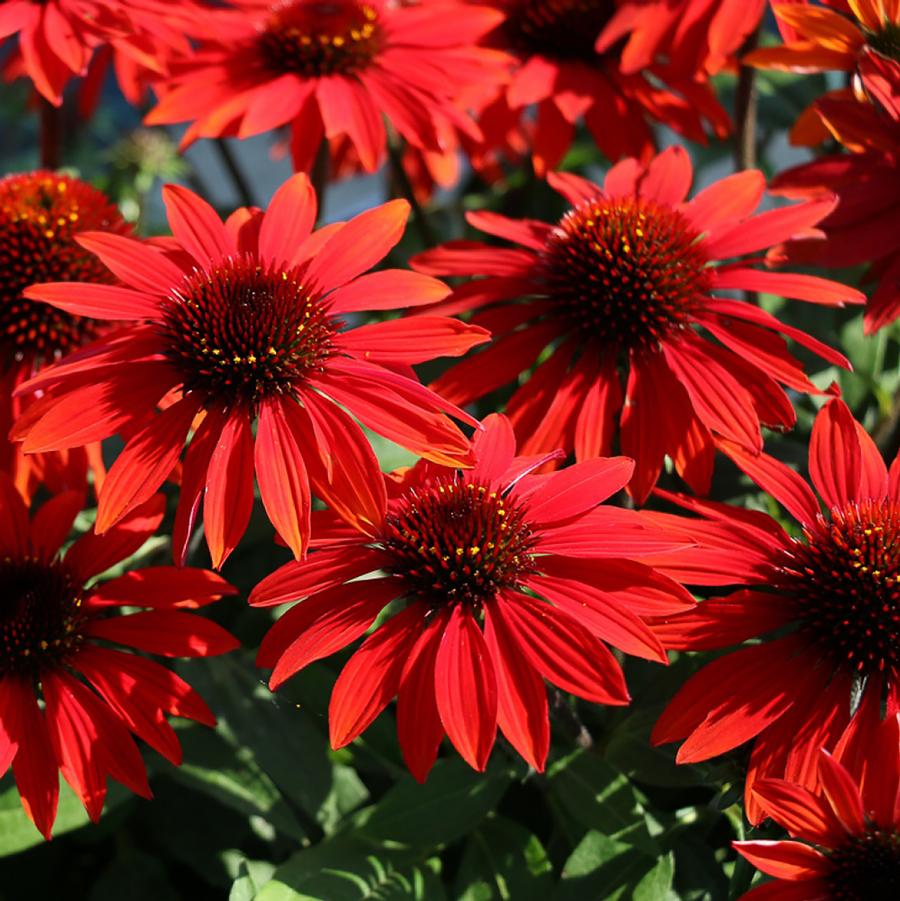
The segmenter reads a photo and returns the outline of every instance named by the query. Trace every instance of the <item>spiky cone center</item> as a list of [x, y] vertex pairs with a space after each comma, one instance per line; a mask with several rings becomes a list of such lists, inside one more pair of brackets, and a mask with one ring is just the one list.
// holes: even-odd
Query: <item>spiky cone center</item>
[[802, 631], [807, 633], [836, 668], [846, 669], [864, 676], [884, 673], [895, 674], [900, 670], [900, 505], [888, 501], [868, 500], [832, 510], [829, 519], [822, 518], [804, 530], [804, 539], [795, 541], [780, 563], [774, 579], [774, 586], [792, 599]]
[[434, 611], [451, 604], [465, 603], [477, 610], [500, 591], [517, 587], [528, 574], [535, 571], [533, 554], [535, 537], [525, 518], [524, 508], [513, 498], [483, 484], [442, 478], [427, 487], [410, 489], [387, 517], [383, 545], [392, 560], [389, 569], [392, 574], [402, 577], [408, 587], [408, 597], [421, 599]]
[[889, 22], [885, 21], [881, 29], [877, 31], [865, 31], [867, 45], [873, 50], [895, 61], [900, 62], [900, 22]]
[[834, 868], [826, 878], [829, 899], [836, 901], [865, 901], [900, 897], [900, 835], [897, 831], [873, 828], [860, 835], [850, 837], [846, 843], [829, 854], [829, 859]]
[[566, 213], [547, 241], [542, 260], [547, 292], [557, 310], [584, 339], [606, 349], [613, 346], [621, 350], [654, 348], [675, 330], [685, 327], [699, 299], [709, 291], [712, 283], [705, 256], [698, 243], [699, 234], [678, 211], [638, 197], [607, 198], [593, 198]]
[[258, 49], [265, 66], [277, 74], [294, 73], [309, 78], [332, 75], [350, 75], [367, 67], [382, 46], [378, 12], [374, 6], [354, 0], [322, 0], [322, 2], [295, 2], [281, 5], [271, 13], [258, 39]]
[[306, 290], [300, 269], [285, 270], [263, 266], [251, 257], [233, 257], [222, 262], [210, 272], [196, 271], [163, 305], [161, 329], [167, 357], [182, 375], [185, 392], [197, 392], [204, 404], [228, 407], [242, 403], [253, 410], [263, 398], [294, 393], [298, 384], [314, 370], [321, 369], [331, 353], [336, 326], [317, 292]]
[[0, 371], [24, 362], [31, 365], [53, 360], [79, 347], [97, 335], [97, 324], [92, 320], [68, 314], [46, 304], [24, 298], [21, 293], [31, 285], [44, 282], [73, 281], [111, 283], [115, 280], [98, 258], [75, 243], [74, 237], [79, 232], [93, 230], [124, 232], [127, 227], [119, 212], [100, 191], [77, 179], [45, 171], [9, 176], [0, 180], [0, 356]]
[[538, 54], [557, 60], [595, 62], [598, 57], [594, 45], [598, 36], [615, 11], [614, 0], [519, 0], [510, 6], [507, 20], [504, 27], [506, 39], [511, 49], [523, 56]]
[[3, 596], [0, 600], [0, 677], [7, 675], [36, 675], [48, 668], [59, 664], [72, 649], [83, 640], [78, 630], [85, 619], [82, 610], [82, 586], [60, 561], [47, 562], [36, 557], [8, 558], [0, 559], [0, 579], [4, 587]]

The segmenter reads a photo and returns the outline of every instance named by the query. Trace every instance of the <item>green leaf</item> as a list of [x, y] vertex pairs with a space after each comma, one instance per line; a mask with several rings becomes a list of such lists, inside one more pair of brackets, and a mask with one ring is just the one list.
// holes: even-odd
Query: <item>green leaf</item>
[[354, 818], [354, 825], [359, 834], [375, 841], [388, 841], [418, 848], [431, 848], [454, 840], [471, 832], [497, 804], [511, 781], [511, 774], [499, 764], [491, 765], [483, 775], [471, 769], [461, 760], [455, 757], [439, 760], [435, 765], [426, 783], [422, 786], [407, 774], [377, 804], [362, 811]]
[[502, 817], [488, 817], [468, 840], [456, 881], [458, 901], [540, 901], [548, 896], [553, 889], [552, 865], [540, 840], [522, 826]]
[[185, 754], [185, 762], [179, 767], [171, 767], [167, 772], [173, 779], [201, 791], [246, 815], [257, 815], [268, 821], [275, 828], [296, 839], [305, 838], [305, 831], [273, 782], [254, 760], [252, 752], [245, 748], [235, 748], [229, 745], [222, 736], [209, 729], [194, 727], [179, 731]]
[[[0, 793], [0, 857], [11, 855], [45, 842], [22, 808], [17, 789], [10, 778], [3, 780], [0, 785], [10, 787]], [[89, 818], [82, 804], [66, 783], [62, 781], [57, 816], [52, 834], [56, 837], [89, 824]], [[105, 810], [107, 812], [132, 796], [127, 790], [117, 784], [110, 783]]]
[[388, 850], [359, 838], [339, 836], [296, 854], [280, 867], [258, 895], [259, 901], [360, 901], [364, 899], [378, 899], [382, 901], [439, 901], [443, 894], [431, 868], [417, 862], [417, 856], [411, 851]]
[[575, 840], [582, 832], [572, 828], [575, 824], [602, 832], [606, 836], [615, 837], [624, 843], [642, 848], [647, 853], [655, 857], [658, 850], [649, 833], [639, 800], [630, 781], [596, 754], [579, 750], [556, 762], [548, 769], [547, 778], [551, 790], [550, 801], [562, 807], [561, 824]]
[[561, 880], [553, 901], [582, 901], [588, 897], [610, 901], [665, 901], [670, 895], [674, 866], [671, 854], [658, 857], [647, 854], [634, 847], [615, 840], [593, 829], [585, 835], [564, 866]]
[[306, 711], [272, 694], [261, 682], [259, 673], [250, 659], [230, 654], [229, 657], [212, 658], [193, 668], [189, 679], [216, 711], [219, 722], [217, 729], [225, 740], [252, 758], [254, 765], [264, 772], [279, 793], [319, 822], [328, 831], [332, 831], [347, 812], [357, 807], [368, 798], [368, 791], [355, 774], [345, 769], [337, 773], [330, 758], [326, 738]]
[[241, 857], [237, 867], [237, 874], [229, 895], [229, 901], [254, 901], [263, 886], [270, 881], [275, 870], [275, 866], [266, 861], [251, 861]]

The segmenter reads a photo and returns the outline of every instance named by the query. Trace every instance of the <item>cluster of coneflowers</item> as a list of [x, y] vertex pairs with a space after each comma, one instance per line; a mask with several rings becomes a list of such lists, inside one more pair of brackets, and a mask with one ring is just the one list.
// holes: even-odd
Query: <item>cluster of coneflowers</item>
[[[819, 395], [788, 341], [837, 366], [849, 366], [841, 352], [769, 314], [752, 299], [756, 291], [820, 305], [864, 304], [858, 288], [797, 271], [790, 263], [867, 264], [878, 283], [865, 314], [872, 330], [900, 313], [900, 5], [884, 0], [776, 7], [789, 40], [748, 57], [756, 65], [849, 70], [854, 87], [821, 98], [796, 127], [810, 144], [835, 135], [849, 150], [779, 175], [773, 188], [798, 202], [759, 210], [767, 184], [758, 170], [739, 171], [692, 195], [690, 155], [678, 145], [656, 153], [651, 124], [662, 122], [692, 141], [731, 126], [710, 85], [759, 23], [762, 4], [711, 0], [650, 3], [589, 0], [388, 3], [381, 0], [233, 0], [225, 5], [145, 0], [13, 0], [0, 6], [0, 39], [14, 36], [6, 73], [29, 78], [45, 105], [59, 104], [70, 80], [86, 93], [111, 63], [129, 100], [156, 95], [148, 124], [191, 121], [184, 142], [284, 130], [296, 171], [263, 209], [240, 207], [224, 221], [201, 196], [176, 185], [163, 189], [171, 236], [140, 239], [97, 189], [46, 168], [0, 180], [0, 340], [4, 436], [0, 482], [0, 775], [11, 766], [26, 812], [49, 838], [62, 774], [96, 820], [110, 776], [143, 796], [150, 792], [136, 737], [176, 764], [182, 755], [168, 715], [214, 723], [212, 712], [181, 678], [147, 656], [203, 656], [231, 651], [238, 642], [196, 609], [235, 592], [216, 572], [184, 566], [199, 523], [216, 571], [242, 541], [257, 494], [274, 533], [296, 558], [256, 585], [249, 604], [285, 607], [258, 650], [273, 690], [315, 661], [360, 642], [335, 682], [328, 716], [333, 747], [353, 742], [396, 697], [397, 738], [411, 773], [424, 781], [446, 738], [471, 767], [484, 770], [498, 731], [535, 770], [544, 770], [551, 738], [546, 684], [599, 705], [630, 703], [617, 651], [666, 664], [668, 651], [724, 650], [683, 685], [654, 727], [654, 743], [680, 741], [679, 762], [707, 760], [747, 744], [746, 815], [755, 824], [770, 816], [803, 842], [744, 842], [740, 853], [780, 880], [751, 891], [756, 899], [875, 898], [900, 867], [897, 710], [900, 703], [900, 462], [890, 466], [840, 397], [828, 396], [812, 428], [807, 480], [765, 452], [762, 427], [789, 431], [797, 421], [789, 392]], [[404, 269], [377, 268], [404, 235], [410, 204], [398, 199], [317, 230], [317, 196], [307, 171], [375, 171], [394, 153], [417, 198], [454, 179], [461, 152], [485, 178], [527, 159], [569, 207], [556, 223], [475, 211], [466, 217], [490, 242], [455, 241], [424, 250]], [[717, 454], [725, 454], [798, 523], [789, 534], [770, 515], [706, 499]], [[162, 524], [166, 483], [177, 493], [170, 565], [101, 575], [133, 554]], [[601, 185], [557, 167], [582, 122], [611, 164]], [[422, 458], [411, 468], [383, 474], [362, 425]], [[506, 407], [478, 422], [465, 408], [513, 385]], [[422, 385], [413, 367], [443, 357], [458, 358], [431, 385]], [[94, 492], [95, 525], [68, 546], [70, 527]], [[686, 489], [678, 495], [655, 488], [667, 459]], [[101, 444], [116, 435], [124, 445], [107, 470]]]

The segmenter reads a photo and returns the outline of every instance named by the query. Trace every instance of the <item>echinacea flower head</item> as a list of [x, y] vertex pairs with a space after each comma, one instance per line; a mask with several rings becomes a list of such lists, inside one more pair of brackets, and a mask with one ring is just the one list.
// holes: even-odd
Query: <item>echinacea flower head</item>
[[647, 168], [631, 158], [611, 168], [602, 187], [570, 174], [551, 174], [549, 181], [573, 205], [557, 224], [513, 219], [489, 212], [469, 213], [469, 224], [518, 246], [500, 247], [469, 241], [453, 242], [415, 257], [413, 266], [432, 275], [483, 276], [460, 287], [438, 310], [473, 313], [472, 322], [490, 327], [495, 339], [489, 348], [452, 367], [431, 386], [454, 403], [466, 404], [531, 372], [529, 379], [515, 390], [506, 407], [524, 454], [544, 453], [559, 447], [581, 460], [610, 453], [617, 433], [622, 451], [637, 461], [629, 492], [642, 502], [658, 479], [665, 454], [697, 493], [708, 491], [715, 437], [725, 437], [755, 452], [761, 449], [760, 423], [780, 429], [792, 428], [796, 416], [782, 386], [817, 393], [783, 339], [787, 335], [836, 365], [848, 365], [844, 357], [802, 331], [784, 324], [756, 305], [721, 293], [735, 290], [762, 291], [821, 304], [863, 303], [862, 293], [826, 279], [758, 268], [758, 253], [794, 235], [807, 234], [834, 206], [833, 198], [820, 198], [754, 215], [766, 185], [762, 173], [749, 170], [723, 179], [686, 201], [692, 175], [688, 154], [676, 147], [659, 154]]
[[[145, 767], [132, 733], [174, 764], [181, 764], [181, 744], [165, 716], [178, 716], [214, 726], [215, 718], [198, 694], [175, 673], [145, 656], [196, 657], [225, 653], [237, 647], [237, 641], [219, 625], [190, 611], [234, 593], [234, 589], [217, 575], [204, 570], [161, 567], [132, 570], [107, 581], [96, 577], [136, 552], [161, 524], [165, 507], [162, 496], [148, 501], [101, 537], [92, 530], [78, 538], [65, 552], [60, 551], [84, 498], [77, 492], [66, 492], [44, 503], [30, 521], [26, 506], [6, 477], [0, 474], [0, 575], [5, 589], [0, 609], [0, 777], [11, 766], [24, 808], [41, 833], [49, 839], [56, 815], [60, 771], [95, 822], [102, 812], [109, 776], [143, 797], [151, 797]], [[125, 613], [120, 606], [148, 609]]]
[[[683, 531], [700, 544], [656, 565], [690, 584], [740, 586], [732, 594], [707, 600], [688, 613], [659, 621], [655, 630], [667, 647], [688, 651], [729, 648], [758, 639], [705, 665], [680, 688], [654, 728], [655, 743], [686, 739], [678, 753], [679, 762], [703, 761], [753, 741], [746, 786], [747, 817], [758, 823], [762, 812], [753, 792], [759, 778], [782, 777], [814, 789], [818, 783], [815, 759], [819, 746], [832, 751], [839, 741], [863, 752], [881, 717], [882, 704], [895, 711], [900, 701], [900, 464], [895, 460], [889, 472], [877, 448], [840, 399], [832, 399], [818, 413], [810, 440], [809, 473], [819, 499], [800, 474], [766, 454], [755, 456], [730, 443], [724, 447], [737, 464], [798, 521], [798, 532], [791, 537], [767, 514], [669, 496], [706, 516]], [[655, 512], [648, 517], [675, 532], [685, 521]], [[859, 704], [851, 718], [851, 698]]]
[[889, 89], [879, 92], [880, 104], [847, 99], [827, 98], [816, 103], [816, 112], [828, 131], [849, 149], [850, 153], [821, 155], [812, 161], [782, 172], [772, 182], [771, 191], [792, 199], [807, 199], [828, 192], [839, 198], [838, 206], [820, 224], [825, 239], [792, 241], [785, 247], [789, 260], [818, 266], [847, 267], [870, 263], [864, 281], [877, 284], [865, 308], [864, 325], [866, 334], [872, 334], [900, 317], [900, 185], [896, 176], [900, 150], [900, 80], [898, 76], [896, 90]]
[[[89, 95], [97, 94], [108, 60], [114, 57], [116, 74], [126, 96], [133, 102], [138, 101], [143, 91], [142, 84], [149, 74], [158, 77], [165, 73], [168, 57], [178, 50], [185, 52], [189, 47], [186, 35], [196, 28], [201, 7], [189, 0], [29, 0], [7, 0], [0, 8], [0, 43], [12, 38], [17, 42], [4, 61], [3, 71], [6, 78], [27, 77], [44, 100], [56, 106], [61, 105], [66, 86], [73, 78], [84, 77], [90, 82], [85, 92]], [[90, 96], [82, 108], [91, 106], [94, 98]]]
[[160, 101], [145, 121], [152, 124], [192, 121], [184, 142], [201, 137], [236, 136], [247, 137], [286, 125], [292, 126], [292, 150], [296, 169], [311, 170], [324, 139], [330, 142], [351, 141], [363, 170], [374, 171], [384, 162], [387, 136], [385, 119], [410, 145], [440, 151], [440, 125], [450, 122], [477, 132], [456, 106], [456, 99], [465, 88], [491, 83], [506, 76], [506, 58], [476, 44], [500, 17], [492, 10], [471, 6], [462, 16], [451, 2], [432, 2], [408, 7], [379, 0], [289, 0], [269, 3], [256, 0], [236, 0], [218, 17], [210, 16], [210, 33], [195, 52], [175, 65], [172, 78], [159, 83]]
[[471, 420], [401, 370], [439, 355], [458, 355], [487, 340], [486, 330], [444, 317], [383, 321], [344, 331], [341, 316], [365, 310], [391, 310], [439, 300], [450, 290], [432, 278], [397, 269], [362, 275], [385, 256], [401, 237], [410, 208], [405, 201], [394, 201], [313, 233], [317, 199], [305, 174], [290, 178], [276, 193], [266, 213], [240, 209], [224, 224], [206, 202], [184, 188], [170, 186], [163, 190], [174, 238], [152, 243], [96, 231], [77, 238], [123, 283], [52, 282], [27, 289], [26, 294], [66, 311], [110, 321], [131, 321], [27, 382], [19, 392], [43, 392], [15, 426], [26, 453], [74, 447], [123, 431], [128, 440], [100, 489], [97, 528], [102, 533], [151, 496], [176, 466], [190, 432], [194, 435], [185, 459], [174, 535], [176, 558], [182, 561], [202, 496], [206, 536], [216, 568], [222, 564], [245, 530], [252, 509], [254, 472], [269, 520], [298, 558], [304, 554], [309, 530], [310, 484], [335, 509], [365, 511], [365, 504], [353, 505], [360, 485], [381, 471], [364, 433], [341, 407], [384, 436], [436, 462], [469, 465], [469, 440], [445, 414]]
[[782, 28], [789, 36], [782, 46], [761, 48], [748, 55], [745, 60], [753, 65], [790, 71], [816, 72], [835, 71], [855, 72], [868, 53], [875, 53], [900, 63], [900, 5], [894, 0], [849, 0], [826, 5], [805, 2], [799, 3], [781, 2], [772, 4], [774, 13]]
[[[572, 142], [577, 124], [583, 122], [604, 154], [614, 162], [625, 156], [652, 157], [655, 145], [652, 126], [661, 122], [691, 140], [705, 141], [705, 123], [719, 136], [729, 133], [730, 121], [703, 77], [703, 59], [679, 53], [673, 54], [689, 71], [675, 74], [653, 61], [641, 69], [622, 70], [621, 59], [623, 42], [618, 35], [611, 43], [603, 43], [603, 34], [615, 15], [618, 4], [609, 0], [491, 0], [491, 5], [505, 17], [486, 39], [487, 44], [509, 53], [517, 62], [512, 78], [501, 90], [506, 105], [524, 115], [527, 107], [536, 106], [532, 156], [536, 172], [543, 174], [558, 166]], [[644, 14], [658, 21], [655, 5]]]
[[641, 524], [640, 513], [599, 505], [628, 482], [633, 464], [625, 458], [594, 459], [548, 475], [532, 474], [542, 459], [516, 457], [513, 433], [506, 419], [492, 414], [474, 440], [477, 465], [463, 472], [422, 462], [404, 471], [370, 487], [383, 512], [374, 530], [364, 535], [338, 523], [330, 512], [320, 515], [314, 550], [304, 562], [288, 564], [262, 581], [251, 594], [250, 604], [270, 606], [301, 599], [276, 622], [261, 645], [257, 664], [274, 669], [269, 685], [274, 689], [313, 661], [329, 656], [362, 636], [390, 604], [394, 615], [380, 623], [349, 660], [334, 686], [329, 713], [332, 746], [346, 746], [372, 723], [396, 694], [398, 740], [411, 773], [421, 782], [428, 774], [445, 733], [468, 764], [483, 771], [499, 728], [530, 766], [543, 770], [550, 741], [545, 681], [597, 704], [624, 705], [629, 698], [621, 668], [605, 642], [636, 656], [664, 662], [666, 652], [642, 619], [664, 608], [675, 611], [694, 605], [682, 587], [636, 559], [684, 547], [684, 539]]
[[615, 6], [615, 10], [596, 43], [596, 49], [601, 52], [608, 50], [624, 39], [625, 43], [621, 50], [620, 70], [627, 74], [636, 73], [665, 59], [665, 71], [693, 78], [698, 73], [708, 76], [714, 75], [730, 64], [749, 36], [758, 25], [767, 5], [764, 0], [632, 0], [621, 0]]
[[[13, 420], [22, 412], [22, 402], [11, 397], [16, 386], [42, 368], [98, 337], [102, 324], [86, 317], [74, 315], [24, 296], [25, 289], [36, 282], [83, 280], [112, 283], [115, 279], [95, 256], [77, 244], [74, 236], [86, 230], [125, 234], [129, 230], [118, 210], [103, 193], [77, 178], [42, 170], [6, 176], [0, 182], [0, 332], [0, 468], [12, 476], [23, 495], [28, 496], [41, 481], [54, 491], [84, 486], [87, 464], [84, 451], [27, 458], [6, 438]], [[99, 457], [95, 447], [90, 456]]]
[[864, 765], [856, 765], [838, 753], [833, 756], [823, 749], [818, 753], [819, 788], [815, 793], [788, 780], [762, 780], [755, 790], [770, 817], [786, 829], [793, 840], [755, 840], [734, 842], [735, 849], [761, 871], [775, 878], [741, 896], [748, 901], [865, 901], [895, 897], [900, 887], [900, 726], [896, 712], [886, 718], [873, 735]]

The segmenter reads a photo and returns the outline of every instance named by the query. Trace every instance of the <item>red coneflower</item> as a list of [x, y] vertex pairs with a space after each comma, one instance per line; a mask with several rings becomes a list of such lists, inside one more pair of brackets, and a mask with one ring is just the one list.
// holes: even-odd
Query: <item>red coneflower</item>
[[37, 285], [25, 294], [69, 312], [109, 320], [142, 320], [143, 324], [123, 326], [27, 382], [19, 391], [44, 393], [18, 422], [13, 435], [30, 453], [76, 446], [128, 429], [128, 443], [111, 468], [99, 494], [97, 529], [102, 533], [154, 493], [176, 465], [190, 430], [195, 430], [185, 462], [174, 534], [176, 557], [182, 560], [202, 496], [206, 537], [216, 567], [220, 567], [245, 530], [252, 507], [254, 470], [264, 507], [279, 534], [298, 557], [304, 554], [309, 529], [310, 483], [328, 504], [364, 518], [369, 513], [356, 494], [381, 471], [365, 436], [339, 404], [376, 431], [420, 455], [442, 463], [468, 465], [469, 441], [445, 414], [469, 418], [400, 370], [437, 356], [459, 354], [488, 339], [486, 330], [441, 317], [379, 322], [343, 331], [341, 316], [364, 310], [387, 310], [433, 302], [450, 290], [434, 279], [397, 269], [362, 275], [399, 241], [410, 209], [405, 201], [394, 201], [313, 233], [317, 199], [306, 175], [289, 179], [276, 193], [266, 213], [238, 210], [224, 226], [208, 203], [184, 188], [169, 186], [163, 190], [174, 238], [155, 244], [106, 233], [83, 234], [77, 239], [123, 281], [124, 287], [76, 282]]
[[820, 790], [814, 793], [802, 786], [783, 780], [764, 780], [756, 785], [756, 792], [771, 817], [799, 841], [771, 841], [761, 840], [734, 842], [735, 849], [761, 871], [777, 880], [760, 885], [743, 896], [748, 901], [871, 901], [896, 897], [900, 889], [900, 726], [896, 715], [891, 715], [880, 726], [868, 750], [864, 767], [851, 766], [839, 756], [820, 750], [818, 759]]
[[[660, 621], [655, 629], [667, 648], [702, 650], [726, 648], [756, 637], [761, 641], [720, 657], [691, 677], [674, 698], [653, 730], [655, 744], [687, 738], [678, 753], [679, 763], [705, 760], [753, 741], [746, 786], [748, 818], [757, 823], [762, 813], [753, 792], [758, 779], [778, 775], [815, 789], [817, 782], [815, 759], [818, 747], [834, 748], [839, 739], [864, 747], [879, 719], [884, 697], [891, 712], [900, 703], [900, 462], [895, 460], [889, 474], [877, 448], [841, 400], [833, 399], [822, 408], [813, 427], [808, 464], [812, 483], [826, 507], [824, 514], [813, 491], [795, 471], [765, 454], [753, 456], [732, 443], [723, 447], [741, 467], [800, 523], [801, 535], [789, 538], [775, 520], [760, 512], [672, 497], [707, 518], [692, 524], [665, 514], [646, 514], [651, 521], [695, 539], [702, 547], [684, 550], [679, 559], [660, 559], [658, 566], [686, 582], [741, 587], [731, 595], [702, 602], [694, 611]], [[851, 695], [858, 692], [859, 708], [851, 719]]]
[[[117, 209], [104, 194], [83, 181], [46, 170], [12, 175], [0, 179], [0, 324], [0, 469], [12, 475], [21, 493], [28, 498], [39, 483], [47, 485], [51, 492], [84, 487], [87, 463], [84, 450], [24, 456], [19, 447], [6, 439], [13, 421], [22, 411], [22, 401], [11, 397], [16, 387], [44, 366], [81, 347], [100, 333], [100, 322], [65, 312], [24, 296], [25, 289], [36, 282], [86, 280], [111, 283], [115, 280], [97, 258], [77, 244], [74, 236], [85, 230], [127, 234], [128, 228]], [[103, 469], [98, 446], [89, 449], [97, 481], [102, 479]]]
[[[114, 56], [116, 73], [126, 96], [133, 101], [139, 100], [144, 88], [139, 85], [149, 72], [157, 76], [166, 72], [166, 61], [177, 49], [185, 53], [190, 47], [185, 36], [198, 21], [200, 8], [189, 0], [166, 2], [159, 0], [7, 0], [0, 8], [0, 42], [17, 36], [17, 48], [4, 62], [4, 74], [9, 78], [25, 76], [48, 102], [60, 106], [63, 90], [72, 78], [86, 75], [96, 50], [100, 50], [105, 61]], [[87, 93], [99, 91], [99, 77], [106, 66], [99, 66]]]
[[[866, 334], [871, 334], [894, 321], [900, 314], [900, 185], [896, 175], [900, 152], [900, 80], [898, 76], [896, 91], [880, 91], [880, 104], [850, 100], [822, 99], [815, 104], [816, 112], [830, 133], [847, 146], [853, 153], [821, 156], [811, 162], [785, 171], [773, 180], [772, 191], [790, 198], [803, 199], [830, 192], [839, 198], [838, 207], [821, 222], [825, 240], [791, 242], [786, 248], [789, 259], [818, 265], [842, 267], [871, 263], [865, 281], [877, 282], [877, 287], [867, 303], [864, 320]], [[871, 65], [862, 70], [871, 75], [870, 84], [877, 76], [875, 67]]]
[[707, 76], [716, 74], [729, 64], [759, 23], [766, 6], [766, 0], [647, 0], [619, 0], [610, 20], [596, 43], [597, 52], [606, 52], [625, 39], [621, 52], [620, 69], [626, 74], [636, 73], [664, 59], [666, 71], [675, 72], [689, 78], [701, 73]]
[[333, 516], [324, 514], [316, 551], [303, 563], [290, 563], [262, 581], [251, 594], [250, 603], [265, 606], [303, 599], [276, 622], [261, 645], [257, 664], [275, 668], [269, 684], [273, 689], [314, 660], [333, 654], [364, 634], [387, 605], [401, 599], [405, 605], [371, 634], [346, 664], [333, 690], [329, 715], [332, 746], [341, 748], [362, 733], [397, 694], [398, 737], [406, 762], [418, 781], [426, 778], [445, 733], [469, 765], [484, 770], [498, 727], [530, 765], [542, 771], [550, 742], [545, 680], [596, 703], [623, 705], [629, 698], [621, 670], [605, 641], [630, 654], [663, 662], [666, 654], [641, 617], [692, 606], [694, 600], [676, 583], [631, 559], [685, 545], [683, 540], [641, 525], [639, 513], [597, 505], [627, 484], [633, 463], [625, 458], [595, 459], [547, 476], [531, 475], [542, 459], [515, 457], [515, 439], [505, 418], [490, 415], [474, 442], [477, 463], [472, 471], [460, 472], [423, 463], [386, 480], [370, 487], [381, 509], [374, 529], [364, 534], [335, 526]]
[[865, 301], [861, 292], [834, 282], [806, 275], [756, 269], [759, 252], [794, 235], [808, 233], [835, 205], [834, 199], [819, 199], [753, 216], [766, 184], [760, 171], [746, 171], [721, 180], [685, 202], [692, 175], [688, 154], [677, 146], [662, 153], [646, 168], [631, 158], [610, 169], [602, 188], [571, 174], [551, 174], [549, 181], [573, 206], [556, 225], [481, 212], [468, 214], [468, 222], [483, 231], [519, 244], [514, 250], [472, 242], [453, 242], [418, 256], [412, 265], [429, 274], [487, 276], [460, 287], [442, 309], [455, 312], [476, 310], [473, 322], [490, 327], [496, 339], [490, 348], [451, 368], [431, 386], [452, 402], [464, 404], [512, 382], [552, 349], [506, 405], [525, 454], [543, 453], [560, 446], [579, 460], [610, 453], [618, 424], [622, 452], [636, 459], [636, 472], [628, 490], [642, 502], [656, 481], [666, 453], [687, 482], [700, 494], [708, 490], [715, 434], [757, 451], [761, 449], [760, 422], [783, 430], [794, 425], [795, 414], [781, 384], [805, 392], [817, 392], [781, 338], [787, 335], [837, 365], [849, 365], [842, 355], [746, 301], [714, 296], [724, 290], [764, 291], [822, 304]]
[[473, 6], [463, 15], [448, 1], [405, 7], [380, 0], [284, 0], [280, 2], [233, 0], [232, 9], [210, 18], [211, 33], [194, 54], [173, 67], [173, 78], [159, 83], [160, 103], [145, 120], [152, 124], [192, 121], [184, 140], [231, 135], [245, 138], [289, 123], [293, 128], [293, 154], [297, 169], [311, 170], [323, 140], [352, 142], [364, 170], [375, 171], [383, 162], [386, 146], [385, 118], [412, 146], [440, 150], [439, 125], [444, 122], [471, 128], [454, 101], [464, 88], [505, 78], [506, 62], [503, 56], [474, 44], [500, 18], [494, 11]]
[[[60, 770], [95, 822], [103, 809], [108, 775], [143, 797], [151, 797], [144, 764], [131, 732], [178, 766], [182, 748], [165, 715], [184, 717], [213, 726], [216, 720], [202, 699], [176, 674], [142, 655], [111, 648], [110, 643], [169, 658], [218, 655], [236, 648], [238, 642], [218, 624], [185, 611], [211, 603], [235, 590], [216, 574], [204, 570], [157, 567], [131, 571], [105, 582], [94, 578], [137, 551], [159, 526], [165, 509], [161, 496], [148, 502], [102, 536], [92, 531], [78, 538], [63, 555], [60, 549], [84, 500], [78, 492], [63, 493], [44, 504], [30, 522], [26, 506], [6, 477], [0, 474], [0, 572], [5, 590], [0, 615], [0, 777], [11, 765], [25, 811], [46, 838], [50, 837], [56, 814]], [[121, 605], [151, 609], [124, 614], [118, 610]]]
[[[704, 78], [703, 61], [678, 49], [669, 67], [651, 59], [642, 70], [621, 68], [623, 42], [603, 43], [603, 34], [616, 13], [617, 5], [613, 0], [489, 0], [505, 17], [485, 42], [507, 52], [520, 63], [503, 95], [510, 109], [521, 111], [535, 104], [537, 109], [532, 151], [535, 169], [540, 175], [558, 165], [571, 144], [577, 123], [583, 121], [604, 154], [613, 162], [627, 155], [651, 158], [655, 147], [651, 122], [660, 122], [692, 140], [705, 141], [704, 120], [721, 137], [729, 132], [729, 119]], [[643, 13], [657, 21], [656, 10]]]

